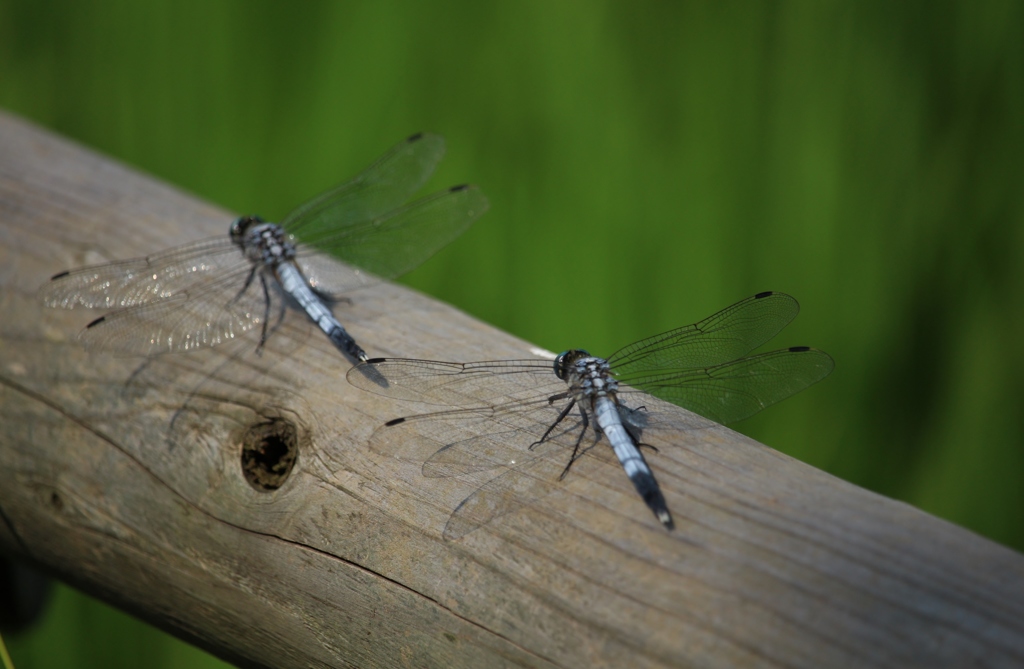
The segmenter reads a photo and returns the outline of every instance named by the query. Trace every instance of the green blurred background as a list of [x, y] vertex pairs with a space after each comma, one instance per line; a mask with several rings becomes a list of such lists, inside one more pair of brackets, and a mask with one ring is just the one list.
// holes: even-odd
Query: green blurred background
[[[1024, 412], [1019, 409], [1024, 383], [1024, 2], [553, 2], [549, 0], [337, 3], [1, 1], [0, 6], [0, 105], [232, 210], [278, 217], [305, 199], [358, 171], [395, 142], [419, 129], [443, 133], [450, 147], [432, 187], [470, 180], [483, 186], [493, 208], [470, 232], [404, 281], [549, 350], [581, 346], [603, 355], [635, 339], [690, 322], [760, 290], [785, 290], [800, 299], [804, 313], [773, 344], [823, 347], [838, 361], [835, 373], [823, 383], [738, 427], [775, 448], [851, 482], [908, 502], [1019, 550], [1024, 549]], [[221, 662], [62, 586], [41, 625], [8, 639], [18, 669], [73, 666], [134, 667], [221, 666]]]

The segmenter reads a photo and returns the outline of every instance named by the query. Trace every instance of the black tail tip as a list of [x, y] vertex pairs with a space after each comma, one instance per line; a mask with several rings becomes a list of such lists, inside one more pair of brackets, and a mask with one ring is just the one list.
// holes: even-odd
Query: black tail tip
[[655, 516], [669, 531], [675, 527], [665, 499], [652, 474], [648, 473], [636, 476], [633, 480], [634, 485], [642, 497], [645, 503]]

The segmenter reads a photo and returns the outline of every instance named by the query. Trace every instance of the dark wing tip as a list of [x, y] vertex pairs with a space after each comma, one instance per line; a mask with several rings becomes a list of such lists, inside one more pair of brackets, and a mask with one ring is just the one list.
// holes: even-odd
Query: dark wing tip
[[70, 270], [66, 271], [64, 271], [56, 274], [51, 277], [51, 280], [56, 280], [61, 278], [70, 274]]
[[424, 136], [424, 132], [418, 132], [409, 136], [406, 141], [409, 143], [412, 143], [421, 140]]
[[367, 365], [377, 364], [381, 363], [386, 362], [386, 358], [379, 357], [377, 358], [372, 358], [364, 360], [363, 363]]
[[806, 346], [796, 346], [794, 347], [790, 347], [788, 350], [791, 352], [804, 352], [809, 351], [812, 349], [810, 347]]
[[765, 291], [759, 293], [754, 296], [755, 299], [762, 299], [770, 296], [774, 294], [774, 291]]
[[397, 425], [403, 423], [406, 419], [405, 417], [396, 418], [388, 421], [383, 425], [387, 426], [392, 426]]
[[448, 192], [457, 192], [468, 189], [470, 185], [466, 184], [460, 184], [462, 185], [457, 185], [450, 188]]
[[89, 323], [86, 327], [86, 329], [88, 329], [100, 324], [101, 323], [105, 320], [106, 316], [102, 316], [98, 318]]

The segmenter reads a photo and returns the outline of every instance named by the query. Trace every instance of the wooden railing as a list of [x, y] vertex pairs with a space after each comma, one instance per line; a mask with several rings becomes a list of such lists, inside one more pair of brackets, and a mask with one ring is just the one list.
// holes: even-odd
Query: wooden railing
[[[678, 526], [667, 532], [644, 506], [617, 465], [584, 457], [554, 493], [453, 542], [441, 538], [448, 515], [484, 478], [425, 479], [415, 462], [380, 456], [365, 446], [374, 429], [390, 418], [416, 411], [347, 385], [348, 363], [296, 312], [257, 357], [252, 341], [146, 360], [83, 351], [73, 335], [97, 313], [44, 309], [35, 292], [52, 273], [74, 266], [142, 255], [203, 236], [225, 234], [232, 216], [13, 117], [0, 118], [0, 548], [238, 664], [247, 666], [640, 667], [1024, 667], [1024, 557], [945, 521], [843, 482], [724, 428], [691, 431], [650, 457]], [[370, 354], [472, 360], [530, 356], [530, 345], [429, 298], [392, 283], [356, 292], [335, 311]], [[275, 491], [252, 485], [243, 472], [243, 450], [268, 446], [298, 458]]]

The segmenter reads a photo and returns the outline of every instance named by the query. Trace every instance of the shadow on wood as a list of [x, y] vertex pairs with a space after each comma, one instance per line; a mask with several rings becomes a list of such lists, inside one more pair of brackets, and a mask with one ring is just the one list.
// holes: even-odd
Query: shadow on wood
[[[415, 463], [377, 455], [365, 446], [374, 429], [388, 419], [417, 411], [350, 387], [344, 380], [349, 365], [300, 313], [291, 313], [259, 357], [253, 341], [147, 360], [86, 353], [73, 338], [94, 312], [45, 310], [35, 291], [54, 272], [81, 265], [138, 256], [204, 236], [225, 234], [233, 217], [11, 117], [0, 115], [0, 416], [0, 467], [0, 547], [242, 666], [311, 666], [906, 667], [1019, 666], [1024, 663], [1024, 560], [1021, 555], [905, 505], [874, 495], [786, 457], [723, 427], [680, 434], [676, 446], [648, 456], [676, 517], [677, 530], [667, 533], [647, 510], [616, 462], [586, 459], [547, 497], [451, 543], [440, 536], [451, 511], [486, 478], [425, 479]], [[384, 283], [355, 293], [335, 313], [371, 354], [451, 359], [454, 341], [463, 360], [529, 357], [529, 345], [411, 290]]]

